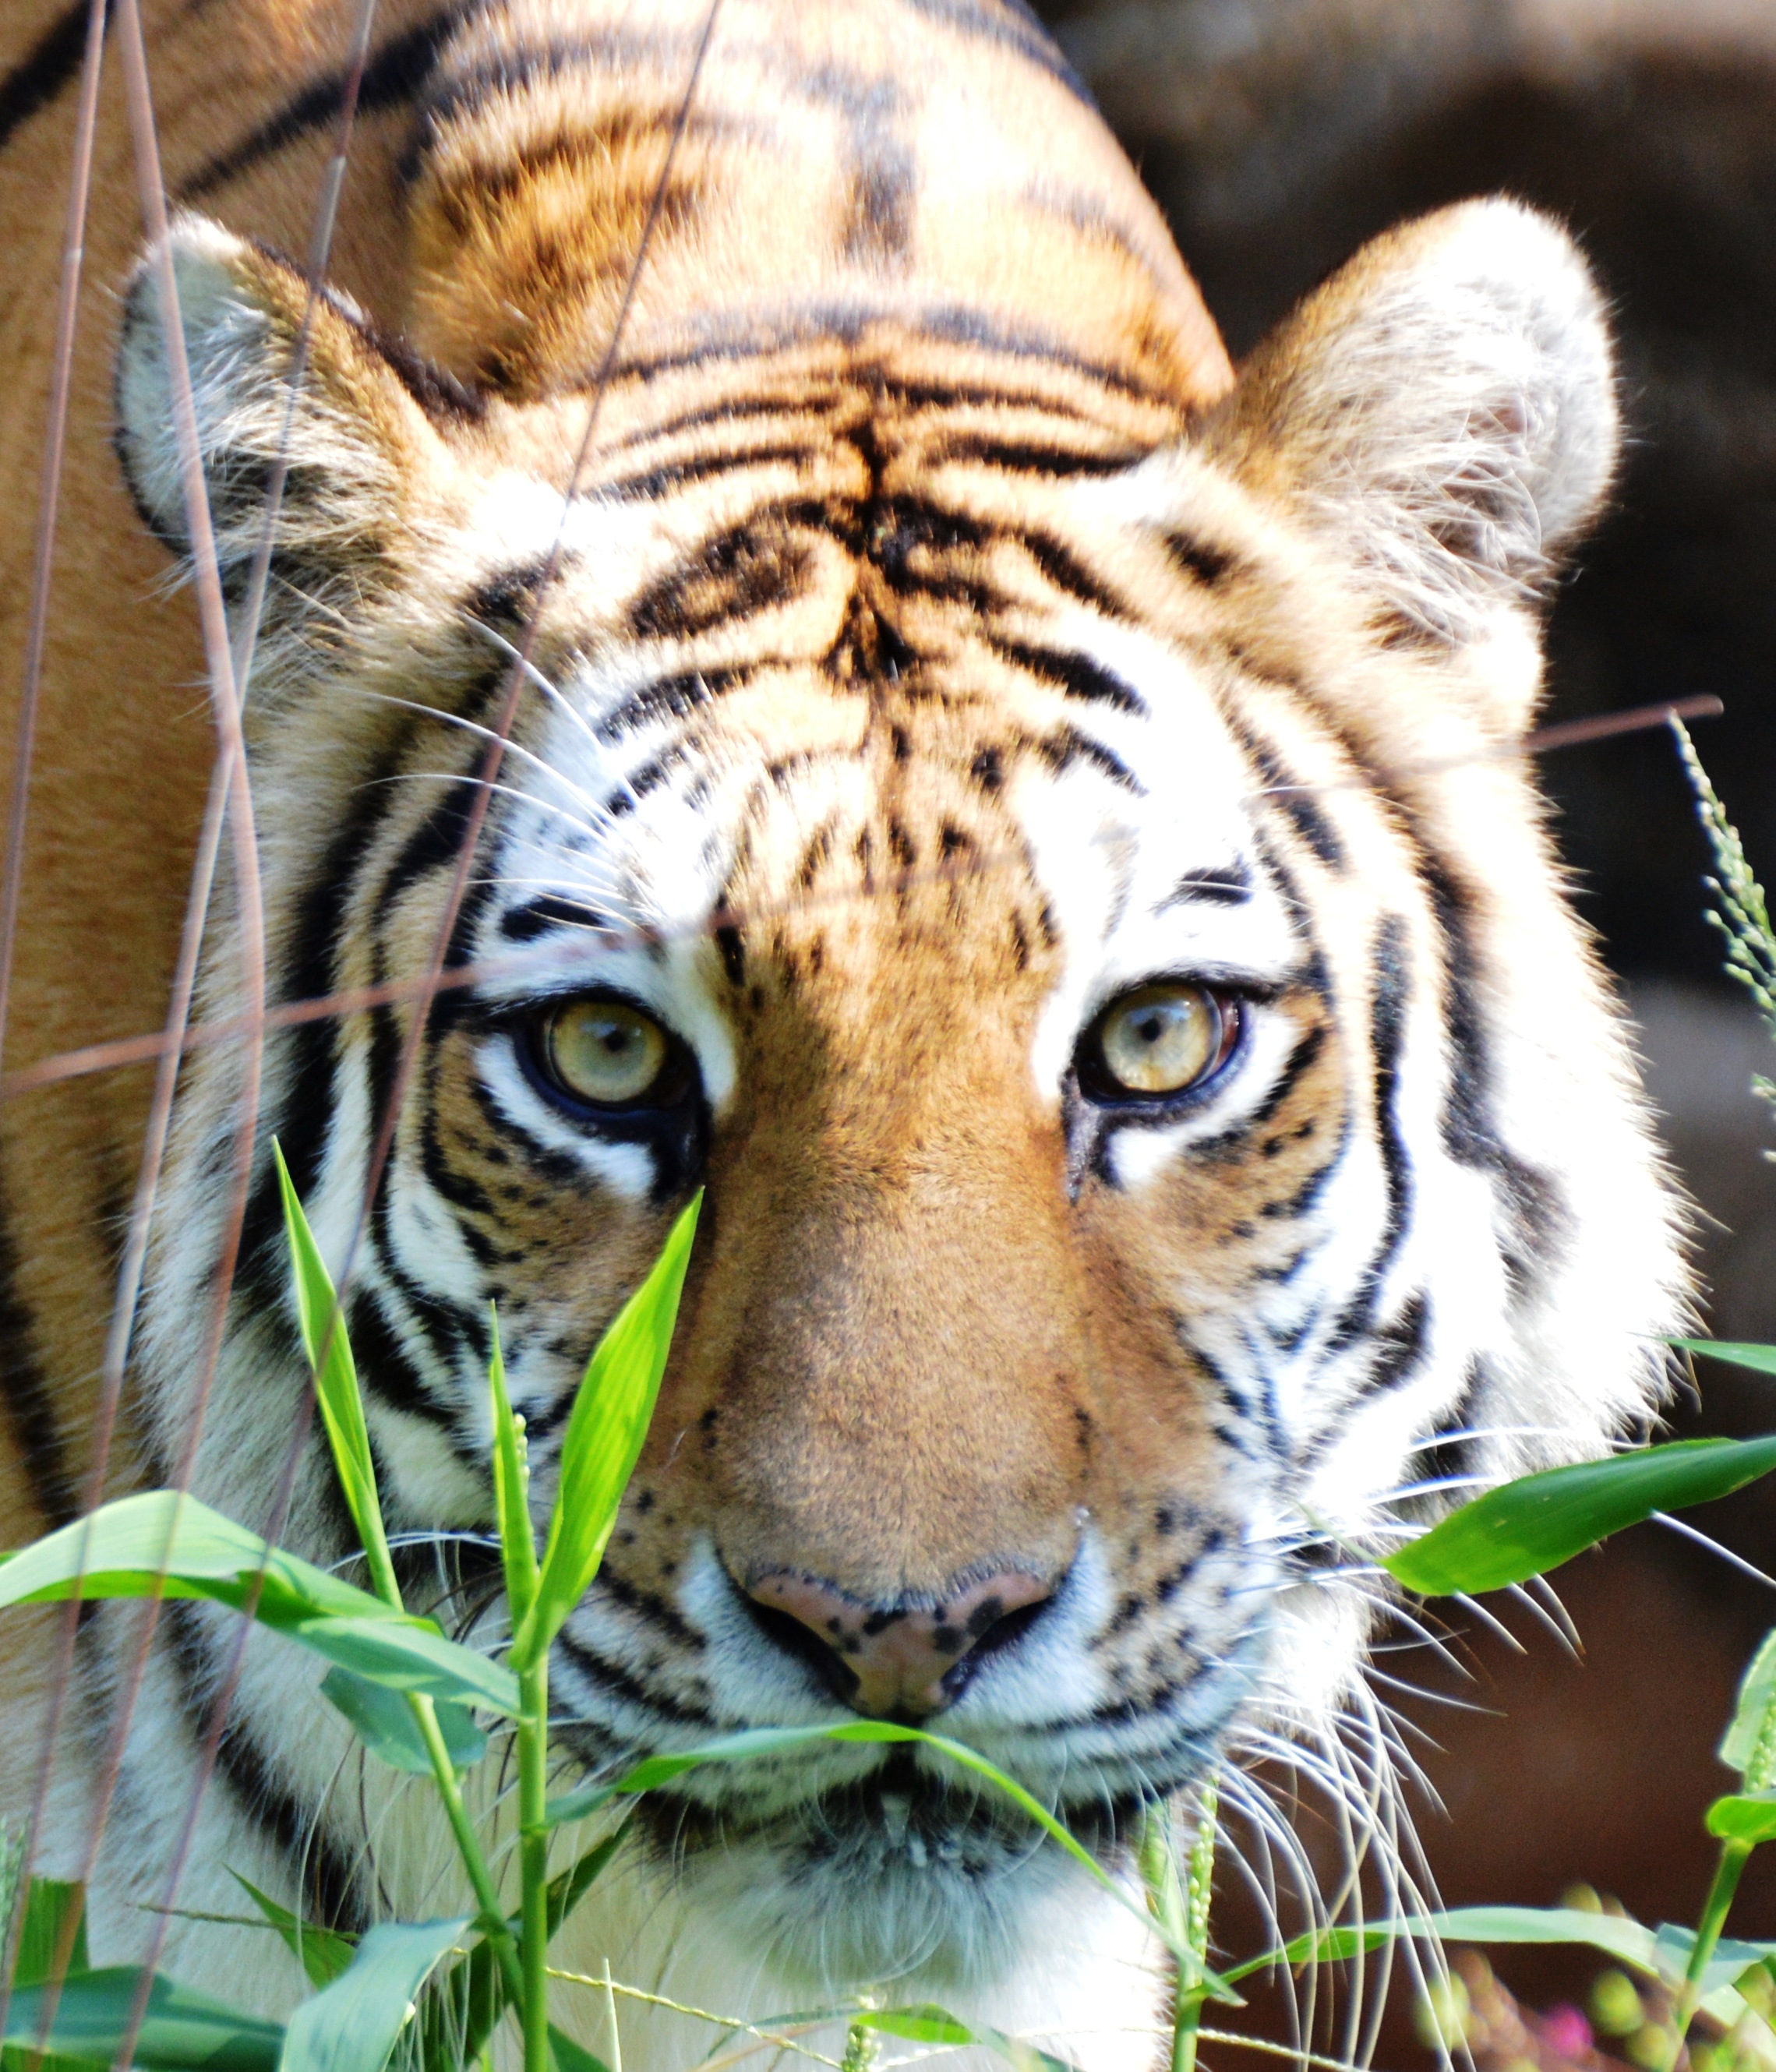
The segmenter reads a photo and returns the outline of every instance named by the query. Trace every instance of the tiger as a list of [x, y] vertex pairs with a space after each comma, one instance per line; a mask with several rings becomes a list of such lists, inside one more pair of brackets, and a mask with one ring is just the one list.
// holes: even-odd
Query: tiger
[[[350, 1574], [358, 1549], [326, 1449], [293, 1308], [273, 1142], [345, 1288], [344, 1314], [408, 1601], [495, 1651], [505, 1633], [490, 1529], [489, 1304], [546, 1518], [587, 1355], [700, 1190], [701, 1210], [667, 1373], [602, 1567], [551, 1662], [557, 1766], [566, 1778], [758, 1727], [892, 1720], [966, 1745], [1053, 1810], [1106, 1873], [1108, 1888], [921, 1745], [810, 1744], [687, 1773], [638, 1803], [613, 1865], [561, 1931], [560, 1967], [654, 2000], [563, 1993], [560, 2020], [633, 2072], [688, 2062], [735, 2021], [885, 1993], [1055, 2052], [1083, 2072], [1136, 2072], [1167, 2021], [1169, 1966], [1136, 1894], [1140, 1836], [1214, 1779], [1293, 1747], [1330, 1778], [1366, 1727], [1374, 1791], [1387, 1759], [1363, 1665], [1388, 1611], [1378, 1552], [1468, 1490], [1604, 1449], [1655, 1413], [1687, 1286], [1682, 1214], [1635, 1080], [1625, 1021], [1572, 909], [1523, 745], [1541, 692], [1540, 615], [1605, 498], [1621, 439], [1603, 298], [1563, 226], [1505, 197], [1466, 202], [1386, 234], [1315, 290], [1236, 370], [1161, 217], [1062, 54], [1021, 0], [382, 0], [360, 66], [349, 10], [316, 0], [154, 1], [143, 10], [165, 239], [144, 247], [117, 9], [106, 55], [35, 732], [2, 1103], [6, 1544], [66, 1523], [90, 1501], [113, 1297], [154, 1075], [105, 1050], [162, 1027], [216, 763], [237, 693], [247, 777], [227, 805], [203, 964], [154, 1213], [107, 1490], [171, 1485]], [[345, 1931], [448, 1913], [460, 1898], [447, 1832], [416, 1786], [366, 1758], [319, 1689], [320, 1665], [216, 1606], [10, 1614], [0, 1803], [37, 1863], [86, 1881], [94, 1963], [142, 1962], [239, 2006], [280, 2016], [302, 1996], [302, 1971], [236, 1881]], [[6, 10], [4, 436], [14, 550], [3, 558], [7, 653], [18, 652], [37, 509], [84, 6], [26, 0]]]

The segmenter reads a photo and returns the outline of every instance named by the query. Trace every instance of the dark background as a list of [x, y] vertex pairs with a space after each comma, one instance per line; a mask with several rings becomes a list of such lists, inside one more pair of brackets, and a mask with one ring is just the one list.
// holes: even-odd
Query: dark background
[[[1236, 358], [1322, 276], [1396, 220], [1470, 195], [1503, 191], [1557, 212], [1589, 251], [1616, 312], [1631, 442], [1614, 508], [1552, 614], [1549, 719], [1561, 720], [1705, 692], [1725, 701], [1696, 738], [1753, 857], [1776, 876], [1776, 0], [1110, 0], [1044, 9], [1161, 202]], [[1445, 1900], [1549, 1904], [1581, 1880], [1618, 1897], [1642, 1919], [1694, 1922], [1713, 1863], [1700, 1814], [1730, 1779], [1712, 1756], [1743, 1660], [1776, 1616], [1776, 1597], [1706, 1552], [1649, 1525], [1562, 1571], [1559, 1590], [1585, 1642], [1580, 1664], [1519, 1610], [1495, 1607], [1523, 1639], [1520, 1656], [1469, 1621], [1469, 1685], [1428, 1655], [1390, 1657], [1388, 1670], [1486, 1709], [1462, 1712], [1422, 1700], [1404, 1707], [1437, 1743], [1422, 1759], [1447, 1813], [1418, 1799], [1418, 1826]], [[1630, 993], [1669, 1149], [1700, 1209], [1696, 1236], [1717, 1336], [1776, 1339], [1776, 1171], [1762, 1157], [1776, 1132], [1748, 1083], [1776, 1059], [1745, 998], [1719, 976], [1716, 939], [1700, 919], [1707, 855], [1668, 737], [1661, 730], [1552, 755], [1544, 767], [1580, 903]], [[1702, 1404], [1674, 1407], [1674, 1430], [1744, 1433], [1776, 1427], [1775, 1386], [1704, 1368]], [[1776, 1498], [1760, 1489], [1700, 1513], [1695, 1522], [1764, 1568], [1776, 1568]], [[1581, 1996], [1601, 1959], [1495, 1951], [1498, 1970], [1531, 2007]], [[1755, 1859], [1733, 1922], [1740, 1934], [1776, 1935], [1776, 1873]], [[1260, 1924], [1231, 1894], [1217, 1914], [1218, 1942], [1239, 1955], [1259, 1947]], [[1426, 2059], [1403, 2018], [1384, 2032], [1379, 2062]]]

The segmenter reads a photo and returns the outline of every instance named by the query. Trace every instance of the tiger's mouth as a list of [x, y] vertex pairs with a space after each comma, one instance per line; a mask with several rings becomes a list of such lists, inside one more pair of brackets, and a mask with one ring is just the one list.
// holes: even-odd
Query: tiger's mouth
[[[653, 1848], [680, 1866], [701, 1852], [763, 1845], [798, 1869], [879, 1876], [902, 1864], [913, 1871], [973, 1876], [1005, 1873], [1035, 1855], [1044, 1842], [1043, 1831], [991, 1786], [946, 1778], [923, 1766], [913, 1749], [892, 1748], [869, 1776], [833, 1785], [795, 1803], [767, 1811], [744, 1804], [726, 1806], [656, 1793], [643, 1797], [637, 1824]], [[1071, 1835], [1101, 1861], [1114, 1859], [1125, 1848], [1144, 1803], [1133, 1796], [1054, 1809]]]
[[[1041, 1828], [986, 1784], [976, 1789], [923, 1769], [913, 1749], [896, 1749], [869, 1774], [771, 1810], [649, 1794], [638, 1808], [635, 1828], [648, 1860], [706, 1926], [784, 1977], [827, 1993], [890, 1984], [901, 1992], [977, 1991], [1011, 1977], [1034, 1946], [1064, 1947], [1096, 1894], [1083, 1868], [1047, 1844]], [[1138, 1801], [1058, 1808], [1067, 1827], [1112, 1873], [1128, 1865]]]

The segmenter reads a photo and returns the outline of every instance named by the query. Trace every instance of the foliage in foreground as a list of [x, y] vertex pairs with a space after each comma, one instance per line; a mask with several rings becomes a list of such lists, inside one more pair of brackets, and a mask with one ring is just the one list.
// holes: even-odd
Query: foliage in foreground
[[[1217, 1972], [1207, 1963], [1218, 1805], [1214, 1778], [1199, 1786], [1188, 1855], [1178, 1862], [1170, 1811], [1155, 1807], [1143, 1832], [1139, 1899], [1103, 1868], [1035, 1798], [963, 1742], [876, 1719], [738, 1733], [551, 1798], [547, 1792], [549, 1651], [564, 1621], [593, 1582], [648, 1428], [670, 1346], [701, 1198], [680, 1217], [656, 1264], [595, 1350], [568, 1421], [557, 1498], [540, 1552], [530, 1513], [523, 1420], [511, 1412], [493, 1319], [491, 1474], [512, 1640], [503, 1663], [458, 1644], [404, 1605], [384, 1528], [356, 1373], [339, 1302], [279, 1155], [295, 1298], [323, 1420], [372, 1588], [363, 1590], [275, 1547], [185, 1494], [160, 1490], [122, 1499], [0, 1562], [0, 1607], [70, 1597], [188, 1597], [227, 1605], [328, 1663], [322, 1688], [374, 1760], [432, 1780], [478, 1909], [461, 1918], [379, 1924], [358, 1939], [302, 1919], [241, 1879], [260, 1924], [289, 1944], [314, 1989], [285, 2025], [249, 2017], [161, 1975], [89, 1964], [80, 1887], [21, 1875], [0, 1848], [0, 1955], [10, 1955], [0, 2053], [6, 2071], [88, 2072], [115, 2062], [163, 2072], [383, 2072], [398, 2050], [416, 2072], [458, 2072], [485, 2056], [501, 2023], [516, 2025], [526, 2072], [606, 2072], [552, 2020], [551, 1987], [594, 1985], [550, 1969], [549, 1942], [611, 1861], [623, 1840], [622, 1805], [704, 1763], [742, 1762], [822, 1738], [853, 1743], [917, 1742], [1005, 1794], [1045, 1838], [1142, 1918], [1175, 1961], [1173, 2072], [1191, 2072], [1199, 2040], [1245, 2041], [1202, 2026], [1209, 2003], [1239, 2004], [1238, 1984], [1268, 1969], [1348, 1959], [1392, 1941], [1578, 1944], [1606, 1954], [1641, 2016], [1633, 1973], [1660, 2005], [1674, 2059], [1699, 2014], [1765, 2064], [1776, 2058], [1770, 2010], [1776, 1946], [1724, 1934], [1745, 1861], [1776, 1836], [1776, 1632], [1747, 1668], [1719, 1755], [1740, 1783], [1708, 1807], [1705, 1826], [1720, 1845], [1714, 1881], [1696, 1925], [1651, 1926], [1591, 1907], [1474, 1907], [1313, 1932]], [[1716, 1499], [1776, 1468], [1776, 1437], [1669, 1443], [1523, 1477], [1468, 1503], [1376, 1564], [1409, 1592], [1456, 1597], [1522, 1584], [1648, 1516]], [[713, 2017], [723, 2031], [797, 2052], [812, 2028], [847, 2025], [846, 2066], [866, 2064], [883, 2036], [931, 2051], [982, 2046], [1025, 2072], [1068, 2072], [1023, 2040], [964, 2024], [943, 2008], [857, 2000], [758, 2025]], [[1732, 964], [1776, 1034], [1776, 955], [1764, 898], [1684, 737], [1715, 854]], [[466, 1800], [462, 1781], [490, 1748], [478, 1716], [511, 1722], [519, 1778], [519, 1910], [508, 1912]], [[615, 1809], [615, 1830], [552, 1876], [551, 1838], [564, 1823]], [[1682, 1341], [1682, 1346], [1776, 1376], [1776, 1347]]]

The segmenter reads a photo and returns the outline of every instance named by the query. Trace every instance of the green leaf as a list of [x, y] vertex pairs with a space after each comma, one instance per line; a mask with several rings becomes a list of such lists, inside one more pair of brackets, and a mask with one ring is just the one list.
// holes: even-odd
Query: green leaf
[[[1706, 1996], [1731, 1985], [1749, 1970], [1768, 1961], [1776, 1952], [1776, 1942], [1743, 1941], [1723, 1937], [1719, 1939], [1699, 1981], [1701, 1993]], [[1655, 1965], [1662, 1978], [1675, 1987], [1685, 1979], [1696, 1938], [1696, 1930], [1686, 1926], [1665, 1923], [1658, 1930], [1655, 1939]]]
[[939, 2047], [985, 2046], [1022, 2072], [1076, 2072], [1068, 2062], [1044, 2052], [1029, 2042], [986, 2026], [965, 2025], [940, 2006], [927, 2004], [881, 2010], [861, 2009], [850, 2017], [851, 2026]]
[[596, 1348], [579, 1388], [562, 1443], [560, 1481], [532, 1611], [516, 1635], [511, 1652], [512, 1666], [521, 1675], [545, 1654], [566, 1617], [584, 1595], [597, 1572], [623, 1494], [646, 1436], [667, 1360], [702, 1198], [701, 1189], [676, 1222], [661, 1253], [642, 1285], [623, 1306]]
[[1768, 1790], [1753, 1794], [1731, 1794], [1717, 1799], [1708, 1808], [1704, 1819], [1708, 1832], [1718, 1838], [1758, 1845], [1776, 1839], [1776, 1792]]
[[1519, 1478], [1466, 1503], [1417, 1540], [1381, 1558], [1381, 1565], [1407, 1588], [1428, 1596], [1494, 1590], [1554, 1568], [1592, 1544], [1659, 1511], [1683, 1508], [1722, 1497], [1776, 1468], [1776, 1436], [1743, 1441], [1718, 1438], [1680, 1441], [1548, 1470]]
[[550, 2022], [548, 2028], [549, 2042], [557, 2072], [609, 2072], [602, 2061], [569, 2037], [554, 2024]]
[[1673, 1338], [1667, 1342], [1678, 1348], [1770, 1375], [1776, 1375], [1776, 1346], [1688, 1338]]
[[710, 1762], [754, 1761], [764, 1755], [789, 1752], [820, 1740], [849, 1744], [919, 1743], [939, 1750], [960, 1766], [985, 1779], [1013, 1803], [1120, 1904], [1134, 1914], [1202, 1983], [1207, 1996], [1234, 2005], [1244, 2004], [1223, 1975], [1203, 1968], [1199, 1956], [1162, 1922], [1154, 1921], [1144, 1901], [1131, 1896], [1033, 1795], [970, 1746], [926, 1730], [876, 1719], [858, 1719], [827, 1725], [750, 1729], [726, 1736], [697, 1749], [648, 1758], [611, 1783], [585, 1786], [546, 1803], [545, 1823], [550, 1826], [588, 1816], [619, 1797], [651, 1790]]
[[35, 1877], [30, 1880], [18, 1930], [14, 1977], [14, 1987], [36, 1986], [54, 1977], [87, 1971], [90, 1967], [84, 1915], [85, 1892], [82, 1884]]
[[1301, 1963], [1342, 1960], [1401, 1937], [1480, 1943], [1579, 1944], [1595, 1947], [1646, 1971], [1657, 1971], [1655, 1931], [1628, 1919], [1575, 1909], [1536, 1909], [1513, 1906], [1478, 1906], [1366, 1924], [1363, 1928], [1341, 1926], [1305, 1933], [1283, 1947], [1231, 1967], [1224, 1975], [1235, 1983], [1279, 1963], [1292, 1967]]
[[1766, 1636], [1742, 1675], [1737, 1697], [1734, 1715], [1716, 1752], [1722, 1764], [1744, 1774], [1753, 1759], [1763, 1726], [1773, 1701], [1776, 1701], [1776, 1629]]
[[[131, 2063], [150, 2072], [276, 2072], [284, 2033], [277, 2025], [238, 2013], [190, 1988], [158, 1975], [153, 1980]], [[108, 2066], [121, 2050], [130, 2021], [142, 1974], [134, 1967], [90, 1971], [70, 1977], [57, 1989], [44, 1984], [17, 1989], [11, 1996], [3, 2037], [7, 2044], [32, 2045], [50, 1994], [57, 1992], [55, 2016], [47, 2043], [56, 2054]]]
[[533, 1527], [528, 1508], [528, 1470], [522, 1423], [512, 1411], [507, 1392], [496, 1307], [490, 1303], [491, 1355], [489, 1363], [495, 1507], [512, 1629], [516, 1631], [528, 1617], [534, 1602], [539, 1573]]
[[311, 1985], [321, 1988], [329, 1984], [348, 1967], [356, 1953], [356, 1937], [306, 1922], [273, 1900], [236, 1872], [229, 1872], [257, 1906], [269, 1926], [275, 1929], [302, 1966]]
[[0, 1608], [28, 1602], [154, 1596], [208, 1600], [250, 1612], [261, 1623], [353, 1672], [393, 1689], [414, 1691], [516, 1716], [520, 1703], [516, 1679], [508, 1668], [446, 1639], [433, 1622], [395, 1611], [377, 1598], [260, 1539], [192, 1498], [158, 1490], [121, 1499], [0, 1560]]
[[398, 1610], [401, 1600], [388, 1549], [359, 1385], [343, 1312], [278, 1145], [274, 1139], [273, 1151], [282, 1196], [301, 1331], [341, 1487], [366, 1556], [377, 1596]]
[[[369, 1750], [384, 1762], [410, 1774], [433, 1776], [431, 1756], [405, 1696], [343, 1668], [335, 1667], [323, 1679], [322, 1692], [347, 1720]], [[436, 1705], [435, 1716], [454, 1769], [459, 1774], [479, 1762], [487, 1753], [487, 1737], [462, 1706], [447, 1702]]]
[[367, 1930], [350, 1967], [320, 1993], [298, 2006], [288, 2025], [278, 2072], [382, 2072], [427, 1978], [443, 1955], [458, 1942], [471, 1924], [466, 1918], [413, 1924], [381, 1924]]
[[[491, 1945], [483, 1939], [454, 1966], [439, 1992], [430, 1999], [422, 2016], [425, 2026], [420, 2057], [427, 2072], [457, 2072], [476, 2058], [509, 2003], [506, 1979]], [[548, 1932], [551, 1938], [613, 1859], [627, 1832], [621, 1827], [584, 1853], [572, 1866], [550, 1882], [547, 1894]], [[509, 1924], [516, 1935], [521, 1931], [521, 1922], [515, 1916]]]

